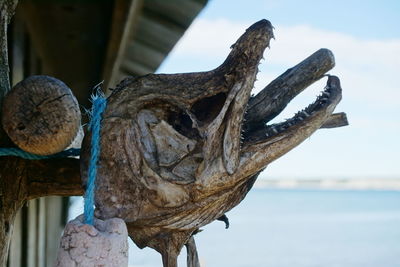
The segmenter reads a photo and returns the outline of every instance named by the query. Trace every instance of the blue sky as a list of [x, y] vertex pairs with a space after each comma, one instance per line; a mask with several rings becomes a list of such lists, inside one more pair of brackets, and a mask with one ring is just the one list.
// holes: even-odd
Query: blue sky
[[305, 24], [312, 25], [325, 30], [346, 33], [358, 37], [367, 39], [382, 38], [395, 38], [400, 36], [399, 19], [400, 1], [396, 0], [387, 1], [365, 0], [367, 1], [343, 0], [328, 1], [306, 0], [301, 1], [291, 0], [273, 0], [263, 1], [259, 0], [241, 1], [211, 0], [209, 5], [202, 14], [202, 18], [215, 19], [223, 17], [238, 21], [247, 21], [251, 19], [255, 20], [266, 18], [278, 25], [292, 25]]
[[[243, 1], [211, 0], [208, 5], [198, 17], [158, 71], [160, 73], [187, 72], [209, 70], [219, 65], [229, 52], [230, 45], [253, 23], [264, 18], [269, 19], [275, 28], [275, 39], [271, 44], [271, 48], [265, 52], [255, 90], [260, 90], [272, 80], [283, 72], [322, 47], [333, 50], [336, 60], [336, 66], [330, 73], [341, 77], [344, 98], [335, 111], [346, 111], [351, 126], [329, 130], [320, 130], [294, 150], [269, 165], [261, 177], [266, 178], [294, 177], [305, 178], [400, 177], [400, 84], [397, 80], [400, 67], [400, 1], [306, 1], [251, 0]], [[291, 117], [293, 113], [311, 103], [324, 86], [325, 81], [320, 81], [309, 88], [293, 101], [277, 120]]]

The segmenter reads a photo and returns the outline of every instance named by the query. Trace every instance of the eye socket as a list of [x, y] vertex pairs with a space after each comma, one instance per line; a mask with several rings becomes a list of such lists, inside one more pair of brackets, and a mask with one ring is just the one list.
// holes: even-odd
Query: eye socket
[[199, 121], [205, 123], [210, 122], [215, 119], [221, 110], [226, 100], [226, 93], [218, 93], [216, 95], [204, 98], [194, 103], [191, 109], [191, 111], [196, 117]]
[[166, 101], [163, 99], [154, 99], [145, 104], [142, 108], [151, 111], [154, 115], [156, 117], [160, 120], [164, 120], [170, 125], [178, 132], [183, 135], [191, 139], [201, 139], [199, 131], [195, 128], [193, 128], [193, 122], [191, 118], [184, 109], [178, 106], [173, 103]]
[[184, 112], [181, 110], [170, 110], [168, 114], [167, 122], [178, 132], [183, 135], [191, 139], [199, 139], [200, 135], [197, 129], [192, 127], [193, 123], [189, 115], [188, 115]]

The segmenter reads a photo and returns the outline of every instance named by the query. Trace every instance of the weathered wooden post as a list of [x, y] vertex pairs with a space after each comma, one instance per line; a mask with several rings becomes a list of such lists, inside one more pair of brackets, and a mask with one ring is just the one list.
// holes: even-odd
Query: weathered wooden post
[[[8, 0], [0, 2], [0, 116], [1, 114], [1, 109], [4, 96], [5, 96], [10, 89], [9, 72], [8, 57], [7, 28], [11, 18], [13, 15], [17, 4], [17, 0]], [[0, 245], [0, 265], [4, 267], [7, 259], [9, 245], [11, 236], [14, 217], [13, 211], [19, 208], [19, 204], [10, 207], [10, 212], [5, 211], [6, 203], [4, 203], [5, 199], [5, 189], [2, 176], [0, 173]], [[2, 128], [0, 130], [0, 144], [7, 138]]]
[[[271, 162], [288, 152], [321, 127], [330, 128], [348, 124], [344, 114], [331, 115], [341, 98], [340, 80], [334, 76], [329, 76], [326, 87], [317, 100], [285, 122], [268, 124], [299, 93], [312, 83], [321, 78], [334, 66], [334, 56], [328, 49], [321, 49], [280, 76], [254, 97], [249, 97], [258, 71], [258, 65], [273, 34], [270, 21], [261, 20], [250, 27], [232, 47], [230, 54], [221, 66], [208, 72], [177, 74], [153, 74], [123, 80], [107, 100], [107, 107], [103, 115], [96, 193], [96, 216], [100, 219], [121, 218], [126, 222], [130, 236], [139, 247], [152, 247], [161, 253], [164, 267], [173, 267], [177, 266], [177, 256], [185, 243], [189, 251], [188, 266], [195, 267], [199, 266], [193, 234], [201, 227], [219, 218], [239, 203], [251, 188], [259, 173]], [[73, 195], [82, 194], [77, 159], [58, 159], [35, 161], [2, 157], [0, 173], [0, 265], [5, 263], [14, 216], [26, 199], [49, 195]], [[10, 12], [2, 5], [2, 46], [1, 93], [7, 93], [9, 86], [7, 72], [3, 69], [7, 64], [5, 29]], [[90, 134], [86, 134], [82, 149], [80, 162], [81, 176], [85, 185], [90, 151]], [[7, 130], [11, 136], [18, 125]]]
[[47, 76], [38, 75], [29, 77], [14, 86], [12, 90], [8, 93], [4, 101], [3, 118], [2, 122], [3, 128], [14, 143], [23, 150], [38, 155], [51, 155], [62, 151], [71, 144], [78, 132], [81, 125], [81, 116], [78, 102], [70, 89], [64, 83], [57, 79]]

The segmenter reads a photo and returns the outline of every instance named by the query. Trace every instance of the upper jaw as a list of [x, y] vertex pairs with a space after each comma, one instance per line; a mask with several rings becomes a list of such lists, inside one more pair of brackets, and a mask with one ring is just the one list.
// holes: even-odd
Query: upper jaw
[[[225, 85], [229, 90], [226, 94], [226, 98], [221, 108], [219, 113], [211, 123], [200, 129], [205, 140], [203, 148], [205, 162], [212, 162], [215, 157], [222, 157], [223, 163], [228, 174], [233, 174], [236, 170], [239, 164], [242, 132], [242, 127], [244, 116], [250, 95], [254, 85], [258, 71], [258, 66], [263, 56], [264, 51], [269, 45], [270, 38], [273, 38], [272, 26], [270, 22], [266, 20], [261, 20], [250, 27], [246, 31], [231, 48], [231, 52], [223, 64], [212, 72], [223, 75]], [[216, 146], [221, 148], [220, 153], [215, 153]]]
[[264, 51], [269, 45], [270, 40], [274, 38], [273, 27], [268, 20], [263, 19], [249, 27], [246, 31], [231, 47], [232, 50], [224, 62], [217, 70], [220, 71], [237, 76], [244, 77], [249, 71], [257, 69], [259, 63], [263, 56]]

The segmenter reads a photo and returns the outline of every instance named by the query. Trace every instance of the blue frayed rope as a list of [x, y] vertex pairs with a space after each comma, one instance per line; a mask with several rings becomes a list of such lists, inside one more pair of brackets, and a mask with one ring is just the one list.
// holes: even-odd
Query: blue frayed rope
[[54, 158], [55, 158], [75, 157], [80, 155], [80, 149], [74, 148], [69, 149], [55, 154], [49, 155], [39, 155], [30, 153], [22, 150], [18, 148], [0, 148], [0, 156], [15, 156], [26, 159], [31, 160], [38, 160]]
[[91, 118], [89, 126], [89, 130], [91, 131], [91, 154], [88, 169], [88, 174], [86, 190], [84, 198], [84, 222], [87, 224], [93, 225], [94, 211], [94, 201], [95, 183], [97, 172], [97, 166], [100, 150], [100, 133], [102, 114], [106, 107], [106, 100], [103, 95], [99, 94], [92, 96], [92, 103]]

